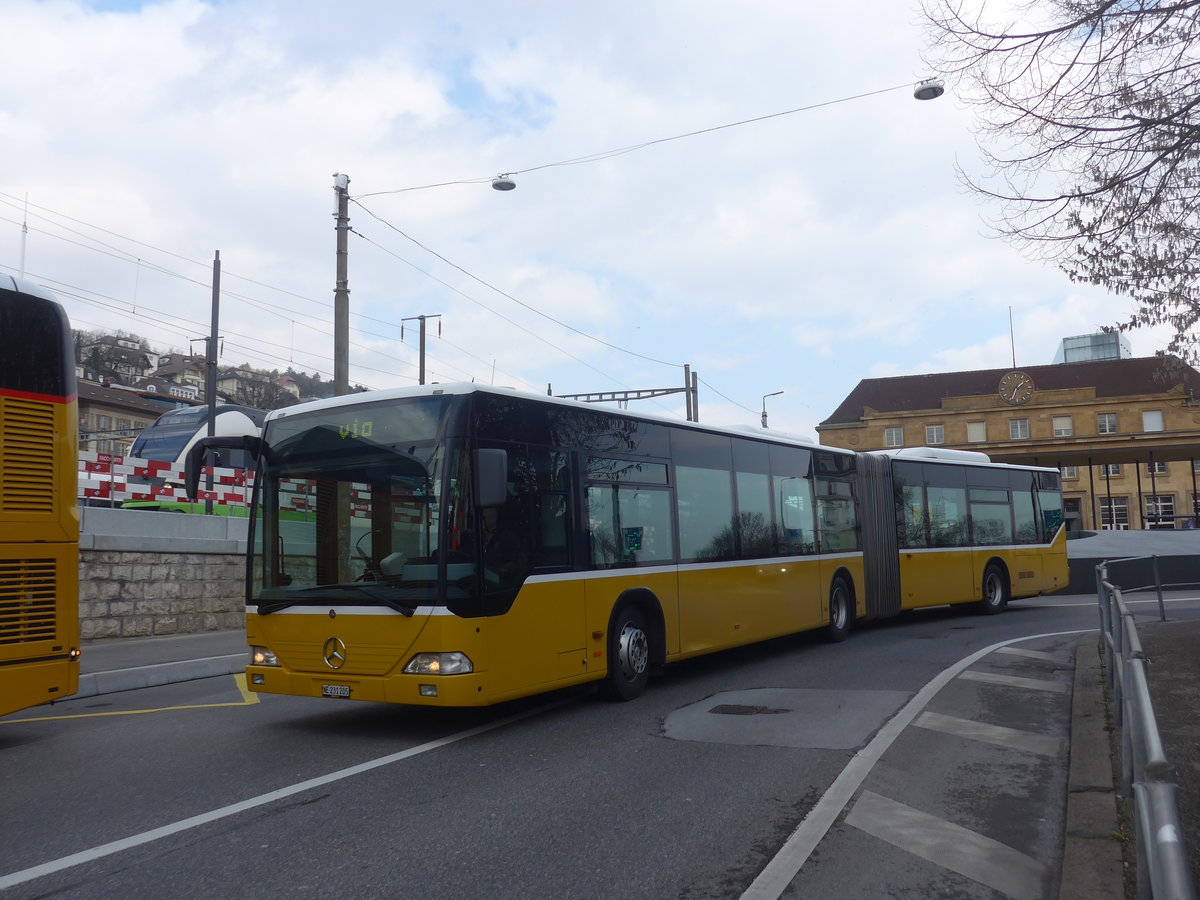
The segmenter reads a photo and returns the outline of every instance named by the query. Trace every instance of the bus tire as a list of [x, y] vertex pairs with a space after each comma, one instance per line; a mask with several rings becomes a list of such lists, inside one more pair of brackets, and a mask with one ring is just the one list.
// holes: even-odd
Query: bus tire
[[986, 615], [993, 615], [1002, 612], [1007, 605], [1009, 598], [1009, 590], [1007, 578], [1002, 568], [994, 563], [990, 563], [985, 569], [982, 584], [982, 600], [978, 603], [977, 608], [980, 613]]
[[612, 620], [608, 643], [608, 674], [603, 686], [603, 693], [612, 700], [628, 701], [638, 697], [645, 691], [650, 671], [650, 638], [645, 614], [638, 605], [626, 603], [619, 608]]
[[830, 620], [825, 630], [825, 637], [827, 641], [835, 643], [846, 640], [851, 630], [854, 615], [852, 590], [844, 576], [839, 575], [834, 578], [830, 588], [829, 604]]

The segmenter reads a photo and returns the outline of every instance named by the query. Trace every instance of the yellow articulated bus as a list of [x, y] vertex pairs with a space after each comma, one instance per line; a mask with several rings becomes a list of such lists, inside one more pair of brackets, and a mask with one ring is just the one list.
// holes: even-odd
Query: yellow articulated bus
[[49, 292], [7, 275], [0, 275], [0, 715], [68, 696], [78, 690], [79, 666], [78, 566], [79, 514], [76, 499], [78, 436], [77, 396], [71, 330], [63, 309]]
[[[471, 384], [399, 389], [328, 399], [272, 412], [260, 437], [242, 440], [258, 459], [247, 584], [248, 682], [258, 692], [446, 706], [486, 705], [593, 680], [618, 699], [638, 697], [652, 672], [677, 660], [791, 633], [820, 629], [834, 642], [845, 639], [854, 623], [930, 604], [973, 603], [985, 614], [1001, 611], [1009, 599], [1063, 589], [1068, 581], [1058, 471], [991, 464], [983, 454], [931, 450], [856, 454], [766, 432], [715, 428]], [[232, 447], [231, 439], [209, 438], [188, 459], [192, 490], [207, 447]]]

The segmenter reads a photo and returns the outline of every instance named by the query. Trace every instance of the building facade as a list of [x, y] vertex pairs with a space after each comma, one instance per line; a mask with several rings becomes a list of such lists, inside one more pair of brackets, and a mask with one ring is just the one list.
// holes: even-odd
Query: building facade
[[1200, 373], [1174, 358], [1119, 358], [1031, 367], [864, 379], [817, 429], [821, 443], [859, 451], [931, 445], [985, 452], [993, 461], [1058, 467], [1062, 472], [1067, 523], [1076, 530], [1167, 528], [1193, 527], [1200, 513], [1196, 484], [1200, 476]]
[[162, 403], [149, 400], [129, 390], [120, 390], [81, 380], [78, 384], [78, 403], [80, 450], [117, 455], [125, 455], [142, 428], [150, 424], [169, 408]]

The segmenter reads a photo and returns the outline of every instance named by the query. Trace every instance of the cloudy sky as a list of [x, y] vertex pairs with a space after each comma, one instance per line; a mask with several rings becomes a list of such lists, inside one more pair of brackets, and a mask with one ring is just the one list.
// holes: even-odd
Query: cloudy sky
[[[222, 363], [331, 374], [335, 250], [333, 172], [350, 175], [351, 382], [379, 388], [417, 383], [417, 328], [405, 318], [429, 316], [428, 381], [482, 381], [555, 394], [679, 387], [685, 363], [698, 374], [701, 421], [755, 426], [766, 395], [771, 428], [809, 435], [863, 377], [999, 367], [1011, 364], [1010, 311], [1018, 366], [1050, 363], [1061, 337], [1091, 332], [1126, 315], [1128, 302], [1076, 284], [986, 234], [986, 208], [959, 187], [953, 166], [976, 167], [972, 122], [950, 93], [933, 102], [914, 101], [924, 39], [915, 5], [887, 0], [835, 4], [618, 0], [603, 3], [413, 0], [163, 0], [0, 0], [5, 48], [0, 60], [0, 258], [0, 269], [57, 289], [76, 327], [139, 332], [160, 349], [185, 350], [209, 331], [212, 256], [220, 251]], [[681, 395], [636, 403], [640, 411], [683, 416]], [[1162, 333], [1134, 332], [1134, 355], [1150, 355], [1166, 343]], [[498, 173], [515, 173], [516, 190], [497, 193], [489, 182]]]

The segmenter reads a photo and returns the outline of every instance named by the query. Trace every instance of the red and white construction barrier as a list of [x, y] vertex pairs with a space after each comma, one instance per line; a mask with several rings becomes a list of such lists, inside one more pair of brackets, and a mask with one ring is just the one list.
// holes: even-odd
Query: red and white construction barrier
[[[128, 500], [143, 501], [188, 501], [184, 487], [184, 472], [182, 467], [166, 462], [85, 451], [79, 454], [78, 481], [78, 497], [82, 499], [100, 499], [118, 503]], [[253, 473], [247, 470], [204, 466], [202, 470], [201, 488], [194, 499], [201, 501], [211, 500], [219, 504], [248, 505], [253, 485]], [[213, 490], [206, 489], [208, 475], [213, 477]], [[147, 483], [142, 479], [153, 479], [154, 483]]]

